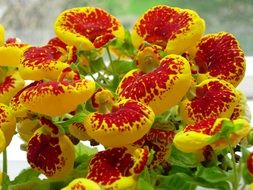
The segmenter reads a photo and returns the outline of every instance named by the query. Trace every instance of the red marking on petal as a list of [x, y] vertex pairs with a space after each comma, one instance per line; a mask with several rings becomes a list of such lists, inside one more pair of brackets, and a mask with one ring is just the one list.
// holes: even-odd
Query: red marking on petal
[[67, 50], [67, 44], [66, 44], [57, 37], [56, 37], [54, 38], [53, 38], [48, 41], [48, 45], [50, 45], [63, 48], [65, 50]]
[[52, 121], [44, 117], [41, 117], [40, 120], [40, 124], [43, 126], [48, 128], [48, 130], [49, 128], [51, 132], [55, 135], [59, 134], [59, 130], [57, 126], [56, 125], [52, 123]]
[[146, 74], [142, 72], [137, 71], [133, 73], [132, 74], [132, 75], [126, 78], [124, 78], [121, 84], [120, 88], [124, 90], [118, 94], [126, 98], [130, 98], [136, 100], [141, 101], [147, 104], [156, 98], [161, 98], [162, 94], [169, 90], [173, 86], [174, 82], [174, 81], [178, 79], [178, 74], [181, 74], [184, 66], [184, 63], [180, 61], [175, 61], [175, 59], [173, 58], [168, 58], [162, 60], [159, 67], [152, 71]]
[[[141, 104], [135, 101], [130, 100], [122, 104], [118, 104], [120, 105], [116, 108], [112, 109], [112, 113], [105, 114], [95, 113], [91, 119], [91, 123], [94, 123], [93, 128], [93, 130], [96, 130], [100, 128], [107, 128], [109, 129], [112, 128], [114, 124], [117, 128], [119, 132], [128, 131], [130, 131], [132, 127], [137, 123], [135, 122], [139, 122], [144, 118], [148, 119], [149, 118], [150, 110], [149, 111], [147, 107], [145, 107]], [[141, 127], [141, 123], [135, 127], [140, 128]]]
[[47, 46], [39, 47], [32, 47], [25, 51], [23, 57], [23, 58], [20, 63], [27, 67], [35, 68], [49, 70], [53, 69], [49, 67], [49, 64], [58, 60], [59, 60], [62, 55], [62, 51], [61, 53], [56, 47], [49, 45], [45, 45]]
[[[137, 161], [133, 154], [132, 156], [127, 150], [127, 148], [123, 147], [119, 148], [113, 148], [102, 151], [96, 154], [92, 159], [90, 163], [87, 178], [92, 180], [102, 185], [111, 185], [122, 177], [127, 177], [136, 174], [138, 174], [143, 170], [148, 158], [148, 153], [145, 149], [140, 150], [140, 152], [138, 160]], [[130, 170], [133, 169], [133, 171]]]
[[219, 132], [222, 126], [221, 122], [218, 126], [217, 125], [214, 129], [213, 126], [216, 120], [217, 119], [212, 118], [208, 118], [210, 119], [206, 119], [194, 124], [188, 125], [184, 128], [184, 132], [194, 131], [197, 132], [204, 134], [213, 136], [214, 135], [218, 132]]
[[153, 149], [155, 152], [154, 157], [150, 165], [153, 167], [156, 167], [165, 160], [166, 156], [169, 152], [170, 146], [172, 145], [174, 136], [175, 136], [175, 132], [173, 131], [167, 131], [159, 129], [153, 128], [151, 128], [149, 132], [142, 138], [133, 144], [139, 147], [148, 147], [149, 150]]
[[195, 56], [195, 61], [199, 68], [199, 73], [209, 73], [213, 77], [217, 77], [224, 80], [231, 81], [240, 81], [244, 74], [245, 70], [245, 64], [243, 51], [240, 48], [239, 44], [235, 38], [235, 37], [228, 33], [220, 32], [222, 33], [208, 35], [204, 36], [199, 43], [197, 47], [198, 50]]
[[249, 156], [247, 162], [247, 166], [249, 171], [253, 176], [253, 151]]
[[135, 25], [138, 34], [144, 38], [144, 40], [150, 43], [158, 45], [163, 47], [164, 48], [166, 47], [168, 40], [170, 40], [175, 39], [177, 34], [182, 33], [188, 30], [189, 30], [189, 26], [192, 21], [192, 19], [187, 11], [182, 11], [180, 12], [176, 9], [171, 7], [165, 6], [158, 6], [151, 9], [147, 12], [146, 12], [141, 20], [140, 20], [138, 25]]
[[230, 87], [220, 82], [215, 80], [208, 83], [201, 87], [197, 87], [196, 92], [196, 96], [188, 105], [187, 103], [187, 108], [188, 116], [191, 118], [196, 118], [196, 121], [212, 116], [214, 117], [218, 115], [222, 112], [228, 109], [229, 109], [229, 104], [235, 101], [236, 94], [230, 88]]
[[10, 75], [11, 76], [7, 76], [5, 77], [3, 82], [1, 83], [0, 84], [0, 93], [3, 94], [6, 92], [8, 92], [10, 89], [15, 87], [15, 83], [16, 79], [14, 78]]
[[82, 9], [80, 10], [76, 9], [72, 11], [66, 12], [63, 16], [62, 21], [63, 19], [62, 27], [66, 29], [64, 30], [70, 31], [79, 35], [85, 36], [87, 38], [98, 47], [100, 47], [106, 43], [111, 39], [113, 38], [112, 31], [118, 30], [119, 24], [118, 20], [110, 15], [106, 12], [100, 9], [90, 9], [86, 8], [88, 9]]
[[52, 176], [57, 170], [61, 168], [62, 165], [64, 165], [64, 159], [61, 158], [62, 151], [59, 145], [59, 139], [57, 138], [50, 137], [49, 135], [43, 134], [35, 134], [30, 140], [28, 144], [27, 159], [32, 168], [37, 168], [43, 171], [48, 176]]

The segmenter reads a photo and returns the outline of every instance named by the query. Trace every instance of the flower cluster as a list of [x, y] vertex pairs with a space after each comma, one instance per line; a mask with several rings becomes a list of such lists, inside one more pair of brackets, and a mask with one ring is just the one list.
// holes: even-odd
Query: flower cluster
[[[37, 47], [23, 43], [17, 38], [5, 38], [4, 28], [0, 26], [0, 152], [6, 153], [6, 149], [16, 131], [25, 143], [21, 148], [27, 152], [27, 160], [32, 168], [19, 175], [34, 175], [30, 184], [17, 178], [13, 181], [8, 180], [7, 172], [3, 171], [3, 190], [9, 186], [28, 189], [29, 185], [39, 184], [46, 189], [84, 189], [95, 190], [104, 189], [108, 190], [143, 189], [167, 189], [173, 185], [173, 181], [184, 181], [180, 189], [192, 189], [198, 186], [232, 188], [237, 190], [241, 175], [236, 172], [237, 162], [234, 148], [247, 146], [251, 142], [246, 140], [250, 133], [250, 120], [244, 95], [236, 88], [244, 76], [246, 65], [243, 52], [236, 38], [228, 32], [222, 32], [205, 35], [205, 22], [195, 11], [160, 5], [147, 10], [135, 23], [131, 33], [126, 30], [117, 18], [101, 9], [90, 7], [72, 8], [61, 13], [57, 18], [54, 25], [55, 37], [49, 40], [47, 44]], [[252, 184], [253, 168], [253, 154], [244, 149], [243, 159], [239, 159], [239, 164], [244, 164], [245, 184]], [[83, 146], [79, 141], [88, 141], [93, 145], [102, 144], [106, 150], [98, 152]], [[210, 171], [219, 176], [214, 179], [203, 179]], [[38, 175], [43, 173], [47, 180], [41, 180]], [[58, 187], [52, 186], [58, 181]]]

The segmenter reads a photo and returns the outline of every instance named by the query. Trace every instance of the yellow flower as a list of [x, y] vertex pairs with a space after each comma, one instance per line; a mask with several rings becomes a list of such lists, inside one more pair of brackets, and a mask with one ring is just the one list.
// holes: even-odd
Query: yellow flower
[[106, 146], [114, 147], [118, 147], [130, 144], [134, 142], [139, 139], [147, 133], [151, 127], [153, 123], [155, 115], [151, 109], [147, 106], [137, 101], [129, 99], [124, 99], [114, 104], [113, 98], [107, 90], [102, 91], [98, 91], [98, 95], [95, 95], [96, 102], [98, 105], [98, 111], [90, 114], [85, 118], [84, 125], [86, 129], [88, 135], [93, 138], [98, 142]]
[[208, 78], [216, 78], [227, 81], [232, 84], [236, 87], [240, 82], [243, 78], [245, 73], [246, 68], [246, 64], [243, 51], [240, 47], [239, 43], [233, 35], [229, 33], [225, 32], [221, 32], [213, 34], [208, 34], [202, 37], [199, 43], [189, 51], [195, 63], [198, 67], [198, 71], [197, 80], [202, 81]]
[[138, 20], [134, 26], [132, 34], [132, 41], [135, 47], [139, 48], [145, 41], [151, 44], [158, 45], [162, 47], [167, 53], [172, 54], [182, 54], [188, 49], [196, 44], [201, 37], [204, 32], [205, 28], [205, 24], [204, 20], [200, 18], [196, 12], [192, 10], [184, 9], [162, 5], [160, 5], [150, 9], [141, 17]]
[[[180, 150], [184, 152], [197, 152], [202, 149], [206, 146], [209, 145], [214, 149], [220, 149], [225, 147], [228, 145], [226, 139], [219, 139], [216, 141], [210, 144], [209, 140], [216, 134], [221, 130], [223, 122], [225, 121], [229, 121], [229, 119], [225, 118], [219, 118], [217, 119], [211, 118], [207, 119], [204, 119], [196, 123], [187, 125], [184, 129], [176, 134], [173, 141], [176, 147]], [[232, 145], [236, 145], [241, 139], [247, 135], [250, 129], [250, 127], [249, 123], [245, 120], [241, 119], [239, 119], [232, 121], [234, 125], [235, 126], [241, 126], [241, 128], [229, 135], [229, 141], [230, 141]]]
[[147, 162], [148, 158], [148, 152], [146, 149], [138, 148], [128, 149], [124, 147], [119, 148], [111, 148], [104, 151], [99, 152], [94, 156], [90, 162], [88, 171], [87, 178], [92, 180], [102, 186], [106, 190], [134, 190], [135, 188], [138, 176], [143, 170]]
[[69, 185], [64, 188], [61, 189], [63, 190], [102, 190], [98, 184], [93, 181], [89, 179], [83, 178], [80, 178], [76, 179], [69, 183]]
[[5, 37], [5, 31], [4, 27], [0, 24], [0, 45], [1, 47], [4, 43]]
[[180, 102], [183, 97], [187, 92], [190, 87], [191, 81], [191, 74], [189, 62], [181, 56], [172, 54], [167, 56], [160, 60], [159, 66], [153, 70], [145, 74], [141, 69], [137, 69], [130, 71], [124, 76], [119, 85], [117, 89], [117, 93], [119, 94], [119, 99], [123, 99], [128, 98], [139, 101], [151, 107], [156, 115], [162, 113]]
[[102, 47], [108, 43], [111, 40], [115, 38], [124, 39], [124, 29], [118, 19], [114, 17], [102, 9], [90, 7], [81, 7], [77, 8], [73, 8], [65, 11], [60, 14], [57, 18], [54, 26], [55, 32], [59, 39], [60, 39], [68, 45], [72, 45], [78, 48], [85, 50], [89, 50]]
[[75, 157], [75, 153], [74, 146], [70, 140], [66, 135], [60, 133], [58, 127], [54, 125], [51, 121], [43, 117], [40, 120], [40, 124], [42, 127], [37, 130], [30, 139], [28, 143], [27, 154], [27, 158], [28, 162], [33, 169], [37, 171], [42, 173], [51, 179], [60, 179], [69, 175], [73, 169]]
[[56, 82], [53, 81], [49, 82], [42, 82], [28, 88], [24, 90], [20, 96], [20, 101], [25, 107], [34, 112], [51, 116], [58, 116], [75, 110], [78, 105], [83, 103], [91, 97], [95, 90], [95, 82], [83, 79], [81, 80], [68, 81]]

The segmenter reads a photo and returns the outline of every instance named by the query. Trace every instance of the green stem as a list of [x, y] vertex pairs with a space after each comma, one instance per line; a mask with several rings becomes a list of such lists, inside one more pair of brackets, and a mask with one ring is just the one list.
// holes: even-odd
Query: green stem
[[110, 51], [109, 52], [109, 47], [107, 45], [106, 50], [109, 58], [110, 64], [112, 61], [112, 59]]
[[7, 153], [6, 148], [3, 152], [3, 160], [2, 164], [3, 170], [3, 175], [2, 186], [2, 190], [7, 190], [8, 188], [6, 184], [5, 183], [7, 180], [7, 175], [8, 177], [7, 172], [8, 168], [7, 167]]
[[227, 139], [229, 151], [231, 155], [232, 160], [232, 164], [233, 170], [232, 169], [233, 173], [233, 177], [232, 182], [233, 190], [238, 190], [239, 182], [239, 178], [236, 166], [235, 153], [233, 149], [229, 140], [230, 139]]

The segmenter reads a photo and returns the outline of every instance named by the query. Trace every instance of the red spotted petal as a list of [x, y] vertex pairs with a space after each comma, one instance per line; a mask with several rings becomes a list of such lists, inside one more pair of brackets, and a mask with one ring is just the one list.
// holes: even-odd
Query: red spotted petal
[[86, 7], [80, 8], [75, 8], [67, 10], [60, 14], [57, 19], [55, 23], [55, 31], [58, 37], [67, 44], [76, 46], [78, 48], [90, 49], [95, 48], [100, 48], [106, 44], [112, 39], [116, 37], [123, 38], [124, 36], [124, 31], [122, 26], [118, 20], [114, 17], [108, 13], [103, 10], [98, 8]]
[[100, 184], [106, 189], [110, 189], [114, 190], [119, 189], [127, 189], [134, 186], [136, 176], [143, 170], [148, 158], [148, 151], [144, 149], [137, 149], [133, 152], [129, 152], [126, 147], [122, 148], [111, 148], [104, 151], [98, 153], [94, 156], [90, 162], [89, 167], [87, 178], [92, 180]]
[[70, 82], [66, 81], [58, 82], [44, 82], [37, 85], [29, 88], [23, 91], [20, 97], [21, 103], [31, 111], [51, 116], [55, 116], [64, 114], [73, 111], [79, 104], [83, 103], [88, 99], [89, 99], [95, 90], [95, 83], [84, 79], [82, 80], [78, 80]]
[[70, 140], [64, 135], [57, 137], [53, 137], [48, 133], [43, 133], [42, 129], [37, 130], [28, 143], [27, 155], [27, 159], [32, 168], [44, 174], [48, 177], [54, 179], [59, 179], [64, 177], [68, 175], [71, 171], [73, 167], [75, 158], [74, 147]]
[[190, 86], [191, 80], [191, 76], [190, 67], [188, 61], [182, 57], [177, 55], [169, 55], [164, 58], [160, 61], [160, 66], [154, 70], [146, 74], [138, 70], [131, 71], [125, 75], [118, 87], [117, 92], [121, 98], [130, 98], [144, 103], [148, 105], [153, 109], [156, 114], [162, 113], [178, 103], [186, 93]]
[[244, 77], [245, 69], [246, 65], [243, 52], [239, 45], [239, 44], [235, 37], [231, 34], [225, 32], [221, 32], [216, 34], [209, 34], [203, 37], [197, 46], [197, 50], [194, 58], [197, 66], [199, 67], [199, 73], [206, 74], [208, 78], [218, 78], [229, 82], [235, 86], [237, 86]]
[[13, 74], [10, 74], [4, 77], [3, 82], [0, 82], [0, 102], [2, 103], [9, 104], [9, 103], [11, 99], [17, 92], [23, 88], [25, 83], [23, 79], [20, 76], [18, 72], [14, 72]]
[[165, 160], [169, 153], [171, 145], [172, 145], [175, 132], [173, 131], [167, 131], [159, 129], [154, 128], [150, 128], [152, 129], [142, 138], [133, 144], [136, 146], [143, 147], [148, 147], [149, 150], [153, 149], [155, 151], [153, 160], [152, 161], [150, 165], [152, 166], [150, 167], [156, 167], [163, 163], [167, 161]]
[[181, 115], [184, 120], [184, 122], [188, 123], [192, 123], [200, 121], [207, 118], [218, 117], [225, 117], [230, 118], [236, 105], [238, 102], [238, 98], [237, 93], [234, 87], [229, 83], [215, 79], [208, 79], [197, 85], [196, 90], [196, 96], [192, 100], [184, 99], [180, 104], [180, 109]]
[[158, 45], [164, 48], [167, 52], [172, 53], [180, 54], [184, 52], [188, 48], [197, 43], [197, 40], [202, 36], [205, 27], [204, 22], [198, 15], [196, 12], [189, 10], [177, 8], [166, 6], [157, 6], [148, 10], [137, 22], [134, 27], [133, 32], [132, 38], [133, 43], [137, 48], [145, 41], [152, 44]]
[[19, 70], [21, 75], [24, 79], [31, 80], [41, 80], [45, 78], [53, 80], [56, 80], [60, 73], [63, 69], [69, 66], [67, 63], [64, 63], [67, 59], [65, 54], [60, 51], [55, 47], [51, 45], [45, 45], [47, 46], [39, 47], [32, 47], [25, 51], [21, 60], [21, 65]]
[[104, 145], [113, 147], [117, 147], [125, 145], [130, 144], [139, 139], [146, 134], [149, 130], [154, 120], [154, 114], [152, 110], [148, 107], [144, 105], [139, 102], [132, 100], [122, 100], [117, 106], [113, 106], [111, 113], [99, 113], [97, 112], [89, 114], [84, 122], [88, 135], [93, 138], [100, 143]]

